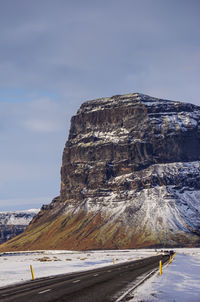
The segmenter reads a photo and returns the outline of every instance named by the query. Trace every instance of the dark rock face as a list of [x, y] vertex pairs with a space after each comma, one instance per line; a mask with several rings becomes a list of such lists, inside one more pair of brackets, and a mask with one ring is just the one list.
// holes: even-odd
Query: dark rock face
[[25, 230], [26, 226], [22, 225], [2, 225], [4, 226], [0, 226], [0, 244], [1, 244], [15, 237], [21, 233]]
[[[31, 224], [15, 245], [10, 244], [10, 248], [21, 249], [21, 239], [27, 248], [57, 248], [80, 249], [105, 248], [125, 248], [163, 246], [192, 246], [200, 244], [200, 107], [190, 104], [159, 99], [145, 95], [136, 93], [132, 94], [99, 99], [83, 103], [76, 115], [72, 117], [70, 133], [63, 154], [63, 161], [61, 171], [61, 189], [60, 196], [54, 199], [50, 205], [43, 207], [39, 214], [34, 218]], [[31, 235], [34, 239], [34, 244], [30, 243]]]
[[63, 155], [63, 163], [61, 171], [61, 200], [81, 199], [91, 196], [91, 190], [101, 190], [110, 189], [109, 179], [137, 171], [141, 170], [154, 164], [195, 161], [200, 159], [200, 139], [199, 108], [194, 105], [155, 99], [141, 94], [135, 94], [126, 96], [119, 96], [87, 102], [82, 105], [76, 116], [72, 118], [69, 137]]

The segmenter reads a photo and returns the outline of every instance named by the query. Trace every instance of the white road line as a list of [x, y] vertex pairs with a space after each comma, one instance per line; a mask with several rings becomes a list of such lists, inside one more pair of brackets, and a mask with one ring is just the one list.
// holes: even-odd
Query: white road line
[[100, 274], [95, 274], [92, 276], [98, 276]]
[[45, 290], [37, 293], [40, 294], [41, 294], [51, 291], [51, 289], [49, 289]]
[[79, 281], [81, 280], [77, 280], [73, 281], [73, 283], [81, 282]]

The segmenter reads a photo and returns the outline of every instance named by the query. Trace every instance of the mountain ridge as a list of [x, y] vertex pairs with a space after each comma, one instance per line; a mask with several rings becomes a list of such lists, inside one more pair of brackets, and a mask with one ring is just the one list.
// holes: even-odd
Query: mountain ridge
[[0, 244], [5, 242], [10, 239], [15, 237], [24, 231], [33, 218], [39, 211], [39, 209], [28, 209], [30, 210], [5, 211], [1, 211], [0, 214]]

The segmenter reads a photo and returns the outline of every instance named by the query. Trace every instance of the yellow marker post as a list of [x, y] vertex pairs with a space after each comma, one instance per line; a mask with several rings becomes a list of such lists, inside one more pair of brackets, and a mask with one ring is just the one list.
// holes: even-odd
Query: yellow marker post
[[113, 264], [115, 264], [115, 258], [113, 258]]
[[32, 276], [32, 280], [35, 280], [33, 269], [32, 265], [30, 265], [31, 272]]
[[136, 260], [138, 260], [138, 257], [136, 255]]
[[171, 260], [171, 256], [170, 255], [169, 263], [170, 265], [172, 258]]
[[162, 261], [159, 262], [159, 267], [160, 275], [162, 275]]

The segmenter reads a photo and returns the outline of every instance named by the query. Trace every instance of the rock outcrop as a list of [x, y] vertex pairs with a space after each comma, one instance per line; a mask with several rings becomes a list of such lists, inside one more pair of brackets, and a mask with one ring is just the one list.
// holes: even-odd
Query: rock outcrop
[[15, 237], [24, 231], [30, 222], [33, 218], [39, 211], [39, 209], [33, 209], [25, 211], [1, 212], [0, 213], [0, 244], [1, 244]]
[[76, 115], [72, 117], [69, 137], [63, 152], [63, 159], [61, 171], [61, 189], [60, 196], [54, 199], [50, 205], [44, 206], [24, 233], [15, 240], [11, 240], [5, 247], [6, 249], [43, 248], [91, 249], [108, 248], [124, 248], [170, 246], [195, 246], [200, 244], [200, 107], [191, 104], [160, 99], [138, 93], [99, 99], [83, 103]]

